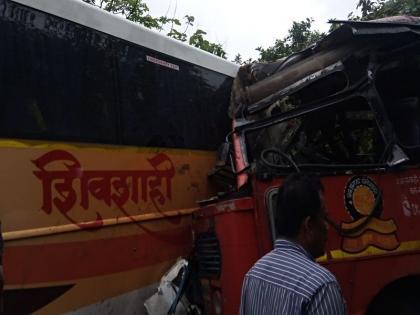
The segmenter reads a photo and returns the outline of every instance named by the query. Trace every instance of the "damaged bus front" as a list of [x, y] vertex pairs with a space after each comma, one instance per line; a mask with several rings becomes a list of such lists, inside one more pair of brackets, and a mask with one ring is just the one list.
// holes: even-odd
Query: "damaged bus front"
[[332, 227], [329, 232], [326, 255], [319, 260], [335, 274], [340, 283], [351, 314], [383, 314], [383, 310], [403, 310], [401, 305], [412, 306], [419, 301], [411, 299], [412, 293], [420, 291], [420, 238], [418, 232], [420, 225], [420, 92], [418, 80], [420, 72], [420, 19], [412, 17], [394, 17], [369, 22], [347, 21], [334, 21], [341, 26], [312, 47], [270, 64], [251, 64], [241, 68], [234, 83], [230, 113], [233, 120], [233, 129], [220, 149], [220, 160], [211, 177], [221, 185], [224, 191], [218, 197], [203, 203], [199, 212], [195, 214], [196, 256], [207, 299], [203, 302], [209, 314], [236, 314], [239, 308], [241, 287], [244, 274], [256, 260], [272, 248], [276, 233], [274, 225], [274, 211], [277, 190], [285, 176], [293, 172], [309, 171], [319, 174], [325, 188], [326, 205], [330, 213]]

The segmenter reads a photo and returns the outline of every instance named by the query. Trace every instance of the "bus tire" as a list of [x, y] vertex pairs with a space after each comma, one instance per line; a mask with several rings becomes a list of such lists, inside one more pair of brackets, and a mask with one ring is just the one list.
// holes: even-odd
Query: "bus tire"
[[403, 315], [416, 315], [420, 313], [420, 275], [408, 276], [397, 280], [384, 287], [373, 299], [370, 303], [366, 311], [365, 315], [392, 315], [396, 314]]

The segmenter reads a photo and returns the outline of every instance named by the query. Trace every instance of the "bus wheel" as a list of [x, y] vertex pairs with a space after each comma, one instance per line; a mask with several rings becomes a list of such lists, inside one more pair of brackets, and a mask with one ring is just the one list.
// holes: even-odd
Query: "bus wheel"
[[365, 314], [368, 315], [392, 315], [396, 314], [403, 315], [415, 315], [419, 314], [420, 308], [420, 300], [419, 296], [420, 292], [420, 275], [418, 276], [410, 276], [399, 279], [391, 283], [382, 289], [373, 299], [370, 303]]

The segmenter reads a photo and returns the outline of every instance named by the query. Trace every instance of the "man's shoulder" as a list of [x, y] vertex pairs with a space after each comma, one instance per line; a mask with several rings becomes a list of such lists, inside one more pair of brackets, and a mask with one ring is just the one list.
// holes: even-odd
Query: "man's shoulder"
[[314, 261], [302, 255], [296, 255], [295, 253], [273, 250], [257, 261], [247, 274], [248, 277], [255, 277], [268, 282], [276, 286], [282, 286], [288, 289], [301, 291], [303, 288], [306, 293], [305, 295], [311, 295], [320, 287], [327, 283], [336, 282], [334, 275], [328, 270]]
[[334, 275], [327, 269], [318, 263], [313, 261], [311, 261], [312, 265], [312, 272], [310, 275], [310, 279], [315, 279], [322, 285], [326, 283], [337, 282], [337, 281]]

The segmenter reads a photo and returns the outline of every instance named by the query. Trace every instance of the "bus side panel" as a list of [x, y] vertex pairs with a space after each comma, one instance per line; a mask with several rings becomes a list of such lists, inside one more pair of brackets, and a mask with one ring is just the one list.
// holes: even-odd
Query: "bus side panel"
[[[111, 308], [118, 304], [117, 300], [111, 303], [108, 299], [135, 291], [141, 288], [147, 288], [155, 284], [178, 257], [188, 255], [192, 249], [191, 228], [191, 215], [195, 210], [196, 200], [206, 198], [211, 192], [206, 179], [206, 171], [214, 162], [214, 153], [159, 149], [85, 148], [67, 145], [42, 145], [34, 143], [3, 141], [0, 189], [0, 215], [2, 219], [5, 244], [4, 264], [6, 285], [5, 308], [6, 313], [28, 313], [38, 310], [44, 314], [56, 314], [106, 301]], [[137, 299], [135, 306], [142, 310], [142, 299]], [[21, 303], [22, 298], [27, 298], [34, 303]]]
[[216, 230], [220, 243], [222, 258], [222, 271], [220, 280], [222, 289], [223, 303], [224, 314], [238, 314], [239, 310], [241, 289], [244, 276], [254, 263], [258, 257], [256, 238], [255, 239], [256, 230], [253, 209], [247, 211], [233, 212], [220, 215], [216, 217]]

